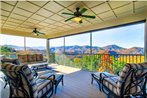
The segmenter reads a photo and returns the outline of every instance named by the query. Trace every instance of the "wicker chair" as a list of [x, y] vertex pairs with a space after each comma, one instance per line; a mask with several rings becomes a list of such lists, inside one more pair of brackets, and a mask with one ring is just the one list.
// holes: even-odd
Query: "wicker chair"
[[35, 98], [39, 98], [48, 97], [48, 98], [52, 96], [53, 92], [53, 81], [48, 79], [48, 78], [53, 78], [54, 80], [55, 76], [53, 75], [51, 75], [47, 77], [47, 79], [41, 79], [34, 77], [34, 75], [32, 73], [31, 69], [26, 65], [21, 65], [17, 66], [11, 63], [5, 63], [3, 64], [2, 65], [2, 70], [6, 76], [7, 83], [10, 85], [10, 97], [18, 97]]
[[[146, 98], [147, 98], [147, 94], [146, 90], [147, 90], [146, 86], [147, 82], [147, 62], [143, 62], [145, 63], [133, 64], [125, 64], [125, 65], [122, 71], [121, 71], [119, 76], [117, 76], [101, 72], [98, 77], [99, 77], [98, 81], [101, 85], [100, 84], [101, 90], [101, 91], [105, 93], [108, 96], [106, 97], [112, 98], [110, 97], [115, 98], [133, 97]], [[94, 80], [96, 78], [95, 76]]]

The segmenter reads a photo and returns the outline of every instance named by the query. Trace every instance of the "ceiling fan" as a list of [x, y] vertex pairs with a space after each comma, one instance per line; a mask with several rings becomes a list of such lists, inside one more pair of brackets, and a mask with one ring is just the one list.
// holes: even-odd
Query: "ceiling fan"
[[73, 13], [68, 13], [64, 12], [61, 14], [69, 15], [73, 16], [65, 20], [65, 22], [70, 21], [68, 20], [75, 19], [73, 20], [79, 23], [82, 23], [82, 17], [89, 18], [93, 19], [97, 17], [89, 15], [84, 15], [82, 14], [88, 10], [86, 8], [82, 8], [81, 11], [79, 7], [77, 7], [75, 12]]
[[38, 28], [33, 28], [35, 29], [31, 32], [35, 34], [34, 35], [38, 36], [41, 35], [45, 35], [45, 33], [40, 32], [36, 29]]

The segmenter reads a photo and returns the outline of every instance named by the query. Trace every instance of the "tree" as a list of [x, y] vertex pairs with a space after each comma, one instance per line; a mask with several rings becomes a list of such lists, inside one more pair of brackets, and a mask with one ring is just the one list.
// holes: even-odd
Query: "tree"
[[109, 52], [105, 52], [100, 58], [100, 62], [101, 61], [98, 66], [97, 71], [101, 72], [106, 71], [110, 73], [113, 73], [113, 69], [112, 65], [113, 63], [108, 53]]
[[116, 74], [121, 71], [124, 66], [124, 65], [127, 63], [123, 61], [119, 61], [118, 58], [117, 60], [115, 56], [111, 56], [111, 59], [113, 63], [112, 65], [113, 67], [113, 72]]
[[17, 51], [13, 48], [12, 48], [5, 46], [0, 46], [0, 49], [2, 53], [5, 52], [15, 52]]
[[81, 62], [80, 58], [74, 58], [73, 61], [76, 66], [81, 68], [81, 67], [80, 64], [81, 66]]
[[90, 56], [84, 55], [81, 59], [81, 61], [82, 69], [86, 70], [90, 70], [90, 68], [89, 68], [91, 65], [91, 61]]
[[49, 56], [49, 63], [55, 63], [55, 53], [50, 53]]

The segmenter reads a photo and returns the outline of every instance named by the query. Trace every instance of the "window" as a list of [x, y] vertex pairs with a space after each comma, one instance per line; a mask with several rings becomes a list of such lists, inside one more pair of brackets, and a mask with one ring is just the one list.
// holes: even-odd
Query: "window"
[[90, 33], [85, 33], [87, 34], [80, 34], [71, 36], [65, 37], [65, 52], [68, 54], [86, 54], [90, 53]]
[[[113, 73], [115, 73], [121, 70], [126, 63], [137, 63], [144, 62], [144, 35], [145, 23], [136, 23], [138, 24], [133, 24], [129, 25], [116, 27], [102, 30], [99, 30], [92, 32], [92, 38], [89, 33], [73, 35], [60, 38], [52, 39], [50, 41], [50, 51], [51, 55], [52, 53], [55, 55], [51, 56], [54, 58], [53, 61], [59, 64], [62, 64], [58, 62], [61, 61], [65, 63], [61, 63], [64, 65], [82, 68], [82, 69], [100, 71], [107, 71]], [[65, 37], [65, 47], [64, 44], [64, 39]], [[91, 52], [90, 50], [92, 50], [92, 55], [90, 54]], [[89, 43], [92, 42], [91, 44]]]
[[122, 26], [110, 29], [102, 30], [93, 32], [92, 35], [92, 50], [93, 54], [97, 55], [98, 58], [99, 56], [99, 60], [100, 62], [95, 66], [97, 66], [96, 70], [99, 71], [108, 71], [112, 73], [115, 73], [121, 70], [122, 70], [123, 67], [125, 63], [137, 63], [144, 62], [144, 34], [145, 24], [143, 23], [137, 23], [139, 24], [134, 24], [130, 25]]
[[56, 39], [52, 39], [48, 40], [50, 41], [50, 52], [53, 53], [63, 53], [64, 51], [64, 38], [54, 38]]
[[26, 50], [36, 53], [41, 53], [45, 56], [43, 57], [46, 57], [46, 39], [35, 38], [27, 37], [26, 38]]
[[[65, 53], [66, 53], [65, 57], [64, 61], [65, 59], [65, 65], [76, 67], [84, 69], [88, 69], [88, 70], [92, 69], [88, 67], [91, 66], [90, 63], [91, 61], [88, 54], [90, 54], [90, 33], [86, 33], [84, 34], [79, 34], [65, 37]], [[86, 62], [84, 61], [87, 60]]]
[[24, 51], [24, 37], [16, 36], [1, 34], [0, 35], [0, 41], [1, 55], [4, 55], [9, 58], [16, 58], [16, 53], [23, 51]]
[[[144, 46], [144, 25], [145, 27], [144, 23], [139, 23], [141, 24], [136, 24], [125, 26], [118, 27], [110, 29], [98, 31], [93, 32], [92, 35], [92, 40], [93, 44], [92, 42], [93, 47], [94, 47], [94, 46], [98, 48], [95, 48], [95, 49], [93, 48], [93, 51], [94, 54], [99, 53], [103, 53], [105, 51], [114, 51], [120, 54], [144, 54], [143, 48]], [[132, 49], [139, 49], [142, 51], [134, 50]]]
[[61, 38], [50, 39], [49, 42], [49, 49], [50, 47], [49, 52], [49, 62], [52, 63], [57, 63], [63, 65], [64, 65], [64, 53], [63, 55], [64, 51], [64, 38], [63, 37]]

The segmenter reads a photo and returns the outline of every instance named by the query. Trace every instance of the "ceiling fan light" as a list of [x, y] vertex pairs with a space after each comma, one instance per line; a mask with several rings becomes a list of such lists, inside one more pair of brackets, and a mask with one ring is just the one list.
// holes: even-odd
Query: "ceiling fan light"
[[76, 17], [75, 16], [74, 21], [78, 22], [82, 20], [82, 18], [80, 17]]

